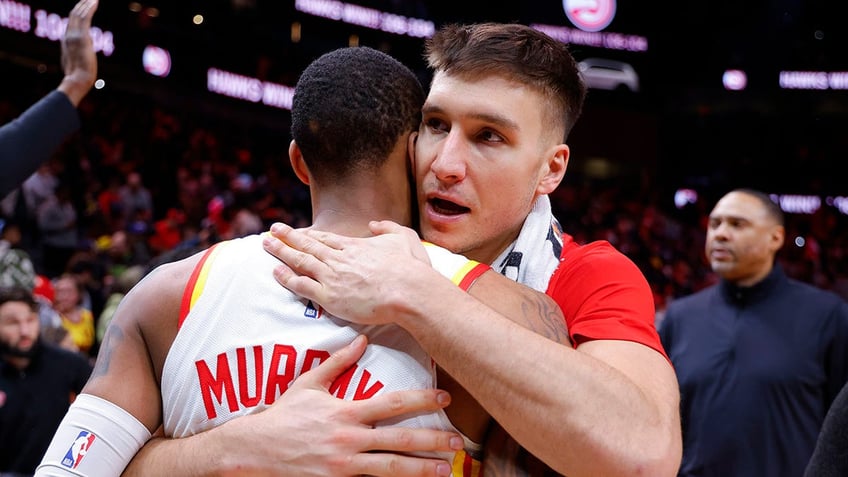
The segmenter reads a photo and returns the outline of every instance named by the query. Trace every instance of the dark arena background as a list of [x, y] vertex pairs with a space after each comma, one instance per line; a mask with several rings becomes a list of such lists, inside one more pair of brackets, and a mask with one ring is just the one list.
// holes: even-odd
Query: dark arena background
[[[178, 218], [180, 240], [209, 227], [212, 210], [220, 220], [231, 220], [241, 208], [259, 215], [264, 227], [277, 219], [300, 225], [309, 222], [308, 193], [289, 172], [287, 157], [291, 92], [301, 70], [318, 55], [341, 46], [362, 45], [384, 50], [412, 68], [426, 85], [429, 78], [422, 57], [423, 40], [442, 24], [452, 22], [507, 21], [529, 24], [569, 44], [590, 86], [585, 112], [569, 139], [573, 154], [566, 178], [553, 199], [564, 228], [581, 240], [608, 239], [640, 265], [655, 291], [659, 311], [668, 300], [700, 288], [713, 279], [703, 258], [704, 218], [717, 197], [736, 186], [756, 187], [774, 195], [790, 217], [787, 245], [781, 256], [791, 275], [847, 295], [846, 223], [848, 187], [842, 172], [848, 156], [848, 31], [844, 27], [846, 2], [786, 0], [662, 2], [615, 1], [613, 10], [602, 16], [590, 8], [594, 2], [532, 1], [523, 2], [274, 0], [102, 1], [94, 18], [101, 81], [80, 106], [84, 127], [54, 158], [61, 176], [69, 181], [80, 216], [81, 249], [105, 247], [118, 231], [129, 233], [132, 247], [151, 266], [170, 257], [174, 246], [151, 241], [164, 220]], [[0, 0], [0, 71], [5, 89], [0, 98], [0, 121], [9, 121], [57, 85], [61, 77], [59, 41], [72, 0]], [[150, 220], [117, 223], [98, 207], [102, 193], [119, 184], [132, 171], [139, 172], [155, 200]]]

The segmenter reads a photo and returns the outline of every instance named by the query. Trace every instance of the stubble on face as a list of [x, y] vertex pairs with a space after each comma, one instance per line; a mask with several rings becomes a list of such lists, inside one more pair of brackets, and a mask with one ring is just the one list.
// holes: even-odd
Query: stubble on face
[[[426, 240], [485, 263], [490, 263], [516, 238], [537, 197], [545, 151], [550, 150], [550, 129], [543, 124], [547, 109], [542, 94], [518, 83], [495, 76], [476, 78], [474, 82], [437, 72], [424, 108], [424, 119], [415, 154], [415, 169], [419, 195], [421, 231]], [[428, 194], [444, 193], [446, 197], [463, 197], [468, 211], [449, 217], [436, 214], [428, 215]], [[450, 158], [465, 175], [460, 179], [453, 177], [439, 177], [433, 165], [439, 160], [445, 161], [446, 147], [449, 153], [463, 156]]]

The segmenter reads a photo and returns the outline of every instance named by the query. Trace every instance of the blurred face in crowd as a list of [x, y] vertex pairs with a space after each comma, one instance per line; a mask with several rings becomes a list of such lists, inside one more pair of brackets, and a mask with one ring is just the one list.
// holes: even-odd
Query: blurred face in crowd
[[421, 233], [425, 239], [484, 263], [490, 263], [516, 238], [536, 198], [554, 190], [563, 178], [570, 150], [562, 141], [562, 129], [548, 127], [546, 101], [541, 92], [519, 83], [494, 75], [471, 79], [436, 72], [423, 109], [423, 121], [414, 148], [414, 168], [420, 212]]
[[28, 303], [17, 301], [8, 301], [0, 305], [0, 352], [6, 356], [29, 357], [38, 339], [39, 333], [39, 321], [38, 314], [32, 309]]
[[77, 283], [73, 278], [67, 277], [62, 277], [57, 280], [54, 285], [55, 298], [54, 299], [54, 308], [58, 311], [63, 313], [71, 311], [79, 305], [80, 301], [80, 295]]
[[714, 271], [724, 279], [736, 283], [741, 286], [750, 286], [762, 280], [772, 269], [775, 255], [783, 244], [785, 229], [770, 215], [758, 198], [742, 192], [731, 192], [723, 197], [715, 206], [709, 217], [705, 249], [706, 255]]

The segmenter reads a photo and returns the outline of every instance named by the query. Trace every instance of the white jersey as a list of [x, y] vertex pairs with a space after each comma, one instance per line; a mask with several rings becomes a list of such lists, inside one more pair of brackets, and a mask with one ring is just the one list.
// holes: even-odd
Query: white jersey
[[[166, 436], [184, 437], [210, 429], [236, 417], [260, 411], [270, 406], [300, 374], [314, 367], [361, 334], [367, 335], [370, 343], [358, 363], [334, 382], [330, 393], [347, 400], [364, 399], [390, 391], [434, 388], [436, 384], [435, 365], [430, 357], [406, 331], [395, 325], [368, 326], [353, 324], [330, 315], [319, 307], [281, 287], [271, 273], [279, 261], [263, 249], [260, 234], [218, 243], [209, 249], [199, 263], [186, 286], [181, 308], [179, 330], [165, 360], [161, 382], [164, 428]], [[377, 424], [456, 431], [443, 410]], [[456, 458], [467, 459], [467, 455], [456, 456], [452, 453], [444, 453], [438, 456], [456, 464]], [[472, 475], [454, 470], [454, 476]]]

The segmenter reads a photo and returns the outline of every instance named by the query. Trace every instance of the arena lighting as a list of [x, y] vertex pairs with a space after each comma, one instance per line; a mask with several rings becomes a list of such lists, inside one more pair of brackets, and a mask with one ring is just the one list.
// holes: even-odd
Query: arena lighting
[[152, 75], [160, 77], [167, 77], [170, 71], [172, 63], [168, 50], [156, 46], [148, 45], [143, 49], [142, 60], [144, 70]]
[[597, 32], [605, 29], [613, 20], [615, 16], [617, 7], [616, 0], [562, 0], [563, 9], [569, 21], [581, 30], [589, 32]]
[[[32, 12], [32, 8], [28, 4], [9, 0], [0, 0], [0, 28], [5, 28], [25, 33], [32, 31], [35, 36], [53, 41], [59, 41], [64, 34], [67, 23], [67, 18], [55, 13], [51, 13], [41, 9]], [[112, 32], [102, 30], [96, 26], [92, 26], [91, 35], [96, 52], [101, 52], [106, 56], [111, 56], [115, 49]], [[33, 18], [36, 22], [33, 30]]]
[[431, 21], [407, 17], [357, 5], [334, 0], [295, 0], [295, 10], [308, 14], [376, 30], [413, 37], [424, 38], [432, 36], [435, 31], [435, 24]]
[[[792, 214], [810, 215], [815, 213], [820, 210], [823, 205], [835, 208], [841, 214], [848, 215], [848, 197], [838, 196], [828, 196], [822, 197], [817, 195], [801, 194], [775, 194], [773, 193], [768, 195], [784, 212]], [[698, 192], [693, 189], [687, 188], [680, 188], [675, 191], [673, 200], [676, 208], [681, 209], [690, 204], [696, 203], [698, 199]]]
[[571, 44], [595, 47], [613, 50], [619, 50], [635, 52], [644, 52], [648, 51], [648, 41], [647, 37], [635, 35], [611, 32], [590, 32], [574, 28], [534, 23], [529, 26], [544, 33], [561, 42]]
[[722, 83], [726, 90], [733, 91], [739, 91], [744, 90], [747, 86], [747, 74], [742, 70], [734, 69], [730, 69], [725, 71], [722, 77]]
[[697, 203], [698, 198], [698, 194], [695, 190], [687, 188], [683, 188], [677, 190], [674, 195], [674, 203], [676, 208], [681, 209], [688, 205]]
[[770, 197], [778, 204], [784, 212], [799, 214], [813, 214], [819, 210], [822, 204], [822, 200], [820, 196], [812, 195], [784, 194], [771, 194]]
[[263, 81], [259, 79], [238, 74], [214, 68], [210, 68], [207, 72], [207, 87], [208, 91], [241, 100], [264, 104], [270, 106], [290, 110], [294, 91], [293, 87]]
[[826, 197], [825, 202], [828, 205], [834, 207], [842, 213], [848, 216], [848, 197], [837, 196], [835, 197]]
[[833, 72], [819, 71], [781, 71], [779, 75], [779, 88], [786, 89], [821, 90], [848, 90], [848, 72], [842, 71]]

